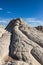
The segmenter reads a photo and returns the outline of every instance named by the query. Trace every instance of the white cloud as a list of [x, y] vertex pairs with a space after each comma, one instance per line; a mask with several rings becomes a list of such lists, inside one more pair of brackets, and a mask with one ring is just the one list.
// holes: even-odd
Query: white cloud
[[[26, 22], [32, 26], [34, 26], [43, 25], [43, 21], [39, 20], [38, 20], [35, 18], [23, 18]], [[0, 26], [1, 24], [5, 26], [10, 22], [11, 19], [12, 21], [12, 18], [8, 18], [4, 19], [0, 17]]]
[[38, 20], [35, 18], [26, 18], [24, 19], [28, 22], [40, 22], [40, 20]]
[[6, 23], [10, 20], [8, 19], [0, 19], [0, 22], [5, 23]]
[[3, 10], [3, 8], [0, 8], [0, 10]]
[[43, 25], [43, 21], [41, 20], [39, 20], [35, 18], [24, 18], [25, 21], [29, 24], [33, 26]]
[[0, 21], [0, 25], [2, 25], [6, 27], [8, 23], [9, 23], [11, 19], [5, 19], [1, 18]]

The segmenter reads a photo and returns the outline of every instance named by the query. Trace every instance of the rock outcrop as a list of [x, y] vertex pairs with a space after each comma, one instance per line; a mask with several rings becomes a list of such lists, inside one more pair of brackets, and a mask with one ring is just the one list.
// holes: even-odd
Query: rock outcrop
[[[7, 27], [4, 29], [9, 32], [7, 33], [6, 34], [5, 33], [3, 34], [5, 37], [2, 37], [4, 41], [6, 41], [6, 43], [4, 42], [5, 45], [2, 47], [3, 50], [2, 50], [3, 53], [2, 53], [2, 58], [3, 58], [3, 60], [2, 61], [4, 61], [4, 59], [3, 56], [4, 54], [3, 54], [4, 52], [3, 51], [5, 50], [5, 56], [4, 57], [5, 57], [5, 63], [3, 63], [2, 65], [43, 65], [43, 33], [37, 30], [36, 28], [32, 27], [22, 20], [21, 18], [14, 19], [7, 25]], [[5, 49], [3, 49], [3, 47], [5, 47]], [[7, 55], [8, 58], [5, 57]], [[7, 38], [4, 38], [7, 37]], [[8, 50], [9, 47], [9, 50]], [[8, 51], [10, 51], [8, 52]], [[5, 34], [5, 35], [4, 34]], [[1, 39], [2, 40], [2, 39]], [[5, 40], [6, 39], [6, 40]], [[3, 44], [3, 43], [2, 43]], [[5, 47], [6, 46], [6, 47]], [[1, 51], [1, 50], [0, 50]], [[8, 55], [7, 54], [8, 54]], [[1, 56], [1, 55], [0, 56]], [[1, 58], [0, 59], [1, 59]]]
[[36, 29], [43, 32], [43, 26], [38, 26], [34, 28], [36, 28]]
[[11, 36], [10, 32], [6, 31], [4, 31], [4, 32], [0, 38], [0, 65], [3, 65], [4, 61], [4, 58], [8, 56], [9, 54], [9, 50], [10, 40], [10, 36]]

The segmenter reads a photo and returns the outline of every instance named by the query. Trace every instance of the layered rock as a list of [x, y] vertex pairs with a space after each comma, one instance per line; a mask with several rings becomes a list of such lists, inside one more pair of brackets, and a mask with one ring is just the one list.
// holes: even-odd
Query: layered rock
[[[7, 25], [7, 27], [4, 29], [8, 31], [8, 36], [7, 35], [4, 35], [5, 37], [2, 37], [4, 41], [6, 39], [6, 41], [7, 43], [5, 44], [5, 42], [4, 42], [5, 45], [2, 48], [5, 46], [7, 47], [5, 48], [6, 50], [5, 51], [7, 51], [7, 52], [5, 52], [6, 54], [5, 55], [7, 55], [7, 53], [8, 53], [8, 58], [7, 59], [5, 58], [5, 62], [4, 65], [43, 65], [43, 33], [37, 30], [37, 29], [30, 26], [20, 18], [14, 19]], [[2, 52], [4, 51], [4, 48]], [[2, 56], [3, 56], [3, 53], [2, 53]], [[11, 33], [9, 34], [9, 32]], [[5, 37], [7, 37], [7, 39]], [[8, 53], [8, 51], [10, 52]], [[11, 57], [10, 59], [9, 57]], [[9, 47], [9, 50], [8, 50]], [[11, 36], [11, 38], [10, 37]], [[8, 44], [6, 45], [6, 44]], [[11, 34], [11, 35], [10, 35]], [[1, 40], [2, 40], [2, 39]], [[8, 42], [9, 42], [9, 43]], [[2, 43], [3, 44], [3, 43]], [[2, 57], [3, 58], [3, 57]], [[13, 60], [12, 60], [13, 59]]]
[[[7, 30], [12, 33], [12, 36], [11, 36], [11, 44], [10, 44], [10, 55], [12, 57], [18, 61], [19, 60], [19, 61], [23, 61], [29, 64], [29, 65], [34, 65], [35, 62], [35, 65], [41, 65], [42, 64], [42, 62], [40, 62], [41, 60], [40, 59], [38, 60], [33, 56], [34, 52], [31, 50], [38, 47], [38, 51], [39, 49], [43, 49], [43, 33], [28, 25], [27, 23], [24, 22], [22, 19], [19, 19], [19, 18], [18, 19], [14, 19], [8, 24], [8, 26], [6, 27], [6, 30]], [[37, 51], [37, 53], [36, 53], [36, 57], [37, 57], [37, 53], [40, 53]], [[33, 54], [31, 53], [31, 51], [33, 52]], [[41, 53], [43, 58], [43, 54]], [[40, 56], [40, 54], [39, 55]], [[40, 60], [40, 61], [39, 60]]]
[[24, 34], [30, 39], [43, 47], [43, 33], [42, 33], [34, 28], [30, 26], [25, 22], [21, 19], [17, 18], [19, 19], [14, 19], [10, 22], [6, 28], [8, 31], [12, 32], [13, 29], [15, 25], [15, 21], [16, 23], [18, 21], [20, 25], [19, 28], [21, 31], [22, 33], [23, 31], [23, 35]]
[[38, 48], [34, 47], [36, 48], [33, 48], [31, 52], [34, 57], [43, 65], [43, 49], [41, 49], [37, 47]]
[[9, 50], [10, 40], [10, 36], [11, 36], [9, 32], [6, 31], [3, 35], [2, 33], [2, 36], [0, 38], [0, 65], [2, 65], [4, 62], [4, 58], [8, 56], [9, 54]]

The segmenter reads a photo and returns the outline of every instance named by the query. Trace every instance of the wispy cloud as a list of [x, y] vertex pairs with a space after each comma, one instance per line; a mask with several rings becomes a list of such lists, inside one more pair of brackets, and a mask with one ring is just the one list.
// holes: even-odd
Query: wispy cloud
[[11, 12], [11, 11], [7, 11], [8, 14], [13, 12]]
[[0, 8], [0, 11], [4, 9], [2, 8]]
[[[35, 18], [23, 18], [26, 22], [32, 26], [34, 26], [43, 25], [43, 21], [42, 20], [38, 20]], [[6, 26], [10, 21], [11, 19], [12, 21], [12, 18], [8, 18], [4, 19], [0, 17], [0, 25]]]
[[35, 18], [24, 18], [25, 21], [29, 24], [33, 26], [43, 25], [43, 21], [41, 20], [39, 20]]
[[4, 9], [0, 7], [0, 11], [5, 10], [7, 14], [8, 12], [8, 14], [13, 13], [11, 11]]
[[1, 18], [0, 21], [0, 25], [2, 25], [6, 27], [6, 26], [9, 22], [11, 19], [5, 19]]
[[5, 23], [6, 23], [10, 20], [8, 19], [1, 19], [0, 22]]

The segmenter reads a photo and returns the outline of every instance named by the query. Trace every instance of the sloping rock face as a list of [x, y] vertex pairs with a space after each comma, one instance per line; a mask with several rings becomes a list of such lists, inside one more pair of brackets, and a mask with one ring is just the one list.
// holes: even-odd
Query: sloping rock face
[[[9, 47], [9, 51], [10, 49], [9, 55], [16, 60], [21, 62], [22, 61], [28, 63], [28, 65], [43, 65], [43, 33], [30, 26], [21, 19], [19, 17], [18, 19], [14, 19], [10, 22], [6, 28], [6, 30], [7, 30], [12, 33], [10, 46]], [[38, 48], [38, 49], [37, 50], [37, 48]], [[17, 65], [18, 65], [18, 64], [17, 63]]]
[[43, 26], [38, 26], [34, 28], [36, 28], [36, 29], [43, 32]]
[[[4, 63], [4, 58], [8, 56], [9, 54], [9, 50], [10, 40], [10, 36], [11, 36], [10, 32], [7, 31], [3, 29], [0, 30], [2, 32], [0, 36], [0, 65], [3, 65]], [[3, 31], [4, 31], [4, 32], [3, 33]]]
[[[6, 54], [5, 54], [5, 57], [7, 55], [7, 58], [5, 58], [5, 63], [2, 64], [2, 65], [43, 65], [43, 33], [37, 30], [37, 29], [30, 26], [20, 18], [14, 19], [7, 25], [7, 27], [4, 29], [8, 31], [8, 36], [7, 35], [5, 35], [8, 38], [7, 41], [6, 41], [7, 43], [5, 44], [5, 42], [4, 42], [5, 45], [3, 47], [6, 45], [6, 48], [5, 49], [7, 49], [7, 50], [4, 51], [7, 51], [7, 52], [5, 52]], [[3, 40], [5, 40], [5, 37], [4, 38], [2, 36]], [[4, 61], [4, 58], [2, 57]], [[8, 48], [10, 49], [8, 50]], [[10, 32], [10, 34], [9, 33]], [[10, 35], [10, 34], [12, 34]], [[8, 52], [8, 51], [10, 51]], [[3, 54], [2, 55], [3, 56]], [[2, 39], [1, 39], [2, 40]], [[2, 44], [3, 44], [3, 43]], [[7, 44], [7, 45], [6, 44]], [[4, 49], [3, 49], [4, 50]], [[3, 51], [2, 52], [3, 52]], [[8, 54], [8, 55], [7, 54]]]

